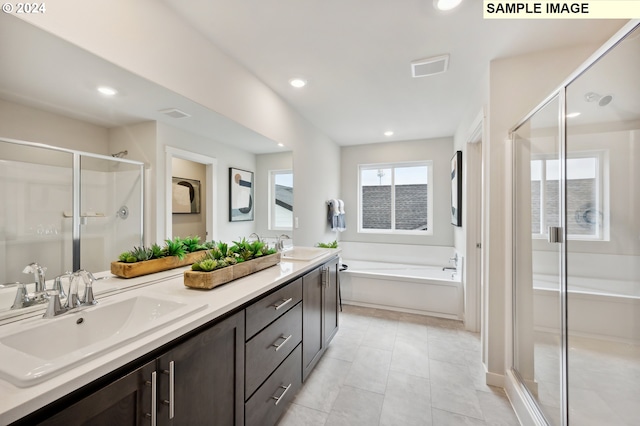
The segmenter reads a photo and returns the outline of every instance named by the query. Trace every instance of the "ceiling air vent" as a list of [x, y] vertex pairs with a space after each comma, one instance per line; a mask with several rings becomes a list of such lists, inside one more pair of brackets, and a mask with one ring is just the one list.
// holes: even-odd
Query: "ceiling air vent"
[[449, 54], [440, 56], [424, 59], [413, 61], [411, 64], [412, 74], [413, 78], [429, 76], [445, 72], [448, 68]]
[[168, 109], [160, 110], [159, 112], [176, 119], [190, 117], [190, 115], [178, 109], [174, 108], [172, 108]]

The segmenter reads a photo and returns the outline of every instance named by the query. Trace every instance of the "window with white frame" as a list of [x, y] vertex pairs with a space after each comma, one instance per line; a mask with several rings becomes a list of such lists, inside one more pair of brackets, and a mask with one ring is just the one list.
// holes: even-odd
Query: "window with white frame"
[[[606, 170], [606, 152], [591, 152], [589, 153], [571, 153], [566, 162], [567, 237], [571, 239], [578, 240], [604, 240], [608, 238], [608, 212], [606, 206], [607, 181]], [[541, 157], [531, 161], [532, 230], [533, 236], [545, 237], [549, 226], [559, 226], [560, 201], [559, 160], [555, 158], [547, 158]]]
[[432, 161], [427, 161], [417, 162], [377, 164], [359, 165], [359, 232], [380, 233], [394, 233], [428, 235], [433, 234], [432, 223], [432, 192]]
[[274, 230], [292, 230], [293, 226], [293, 174], [292, 170], [272, 170], [270, 174], [269, 217], [269, 229]]

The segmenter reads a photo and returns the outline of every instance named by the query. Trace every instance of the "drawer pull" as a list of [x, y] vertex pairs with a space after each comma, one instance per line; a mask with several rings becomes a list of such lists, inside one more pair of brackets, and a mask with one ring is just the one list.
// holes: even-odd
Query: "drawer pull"
[[294, 299], [290, 298], [288, 299], [282, 299], [282, 301], [280, 304], [276, 304], [272, 305], [275, 309], [276, 310], [282, 309], [281, 308], [289, 303]]
[[156, 391], [157, 387], [157, 372], [153, 371], [151, 381], [146, 381], [145, 384], [151, 387], [152, 392], [151, 399], [151, 413], [145, 413], [145, 417], [150, 418], [151, 426], [156, 426], [157, 422], [156, 416], [157, 412], [157, 395]]
[[281, 339], [286, 339], [281, 343], [279, 345], [274, 343], [272, 346], [275, 347], [275, 351], [277, 351], [289, 341], [292, 337], [292, 335], [290, 335], [287, 337], [286, 338], [283, 334], [280, 338]]
[[276, 397], [277, 396], [272, 396], [272, 399], [276, 400], [275, 405], [279, 405], [278, 404], [288, 391], [292, 385], [292, 383], [291, 383], [287, 386], [286, 387], [281, 385], [279, 388], [284, 389], [280, 396]]

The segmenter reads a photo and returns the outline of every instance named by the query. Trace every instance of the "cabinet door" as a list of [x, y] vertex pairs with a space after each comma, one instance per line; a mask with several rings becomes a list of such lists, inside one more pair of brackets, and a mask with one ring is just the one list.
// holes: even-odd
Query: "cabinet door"
[[339, 319], [339, 303], [338, 260], [336, 259], [325, 264], [326, 274], [324, 290], [324, 305], [323, 309], [324, 313], [324, 337], [323, 346], [325, 349], [338, 331]]
[[318, 268], [303, 276], [303, 381], [311, 371], [320, 357], [323, 347], [322, 319], [323, 305], [323, 289], [321, 269]]
[[158, 401], [158, 425], [244, 425], [244, 312], [240, 312], [193, 337], [159, 358], [158, 363], [159, 374]]
[[76, 425], [95, 426], [130, 425], [150, 425], [152, 402], [152, 376], [155, 371], [155, 360], [108, 385], [51, 417], [40, 424], [45, 425], [52, 425], [69, 426]]

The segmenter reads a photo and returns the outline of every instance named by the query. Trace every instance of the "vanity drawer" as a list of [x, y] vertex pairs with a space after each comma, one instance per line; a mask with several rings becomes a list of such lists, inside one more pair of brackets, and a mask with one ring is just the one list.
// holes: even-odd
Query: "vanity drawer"
[[267, 426], [274, 425], [286, 409], [301, 387], [301, 345], [298, 345], [291, 354], [278, 368], [245, 404], [245, 426]]
[[246, 343], [245, 352], [245, 400], [249, 397], [302, 340], [302, 303], [298, 304]]
[[246, 338], [249, 339], [266, 326], [297, 304], [302, 298], [302, 277], [295, 281], [276, 291], [266, 296], [246, 309]]

